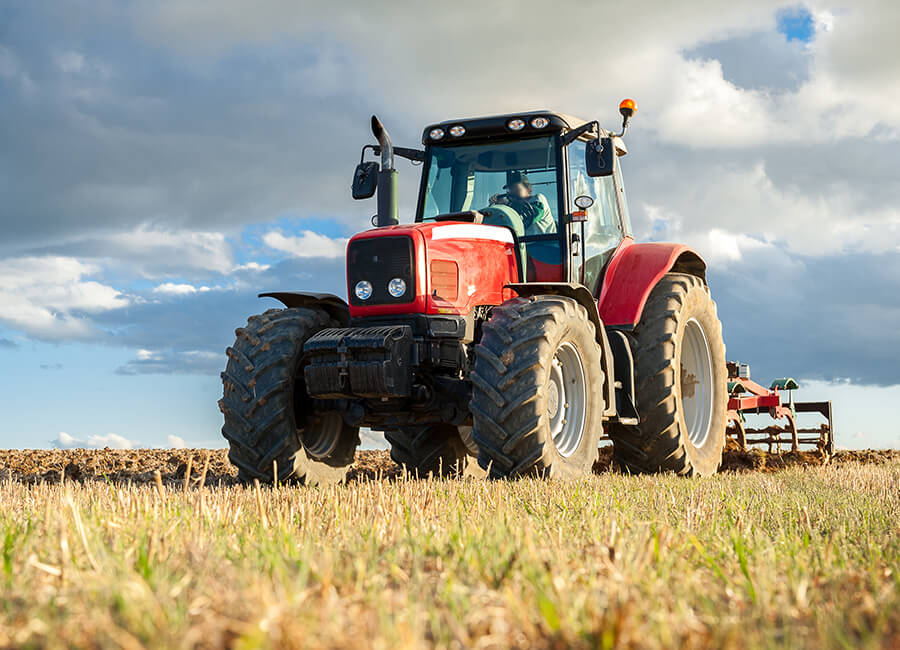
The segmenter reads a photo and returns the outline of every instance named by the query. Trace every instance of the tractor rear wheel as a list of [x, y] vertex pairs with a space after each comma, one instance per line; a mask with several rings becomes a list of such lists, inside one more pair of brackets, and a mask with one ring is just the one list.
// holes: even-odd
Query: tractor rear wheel
[[490, 319], [484, 324], [482, 339], [475, 349], [475, 362], [472, 374], [472, 397], [470, 405], [474, 421], [473, 436], [479, 450], [479, 464], [497, 478], [530, 475], [569, 477], [589, 474], [597, 457], [602, 426], [604, 373], [601, 364], [602, 347], [597, 343], [595, 329], [584, 307], [571, 298], [552, 295], [527, 298], [515, 298], [492, 310]]
[[326, 484], [342, 481], [354, 459], [356, 449], [360, 442], [358, 427], [347, 426], [339, 412], [325, 408], [328, 403], [313, 400], [307, 395], [302, 372], [303, 345], [310, 336], [327, 327], [339, 326], [322, 310], [311, 308], [272, 309], [250, 318], [246, 327], [237, 329], [235, 345], [227, 349], [228, 364], [221, 376], [225, 392], [219, 404], [224, 416], [223, 435], [230, 443], [229, 459], [238, 469], [239, 480], [245, 482], [257, 479], [263, 482], [272, 482], [276, 465], [279, 481], [298, 480], [306, 484]]
[[391, 457], [398, 465], [405, 466], [406, 470], [424, 479], [430, 474], [434, 476], [483, 476], [484, 472], [478, 465], [474, 453], [468, 449], [462, 432], [455, 426], [443, 424], [412, 426], [384, 432], [391, 445]]
[[637, 410], [641, 420], [637, 426], [610, 425], [609, 432], [614, 444], [614, 455], [621, 466], [628, 471], [646, 473], [670, 471], [681, 475], [708, 475], [716, 472], [720, 464], [724, 447], [727, 412], [727, 370], [722, 332], [715, 305], [704, 282], [695, 276], [670, 272], [664, 276], [650, 294], [632, 340], [634, 358]]

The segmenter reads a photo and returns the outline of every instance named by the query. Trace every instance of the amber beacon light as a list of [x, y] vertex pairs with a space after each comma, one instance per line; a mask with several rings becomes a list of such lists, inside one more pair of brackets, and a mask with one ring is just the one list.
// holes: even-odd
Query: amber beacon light
[[619, 110], [622, 115], [627, 119], [633, 116], [637, 109], [636, 107], [636, 103], [633, 99], [627, 98], [620, 102], [619, 106]]

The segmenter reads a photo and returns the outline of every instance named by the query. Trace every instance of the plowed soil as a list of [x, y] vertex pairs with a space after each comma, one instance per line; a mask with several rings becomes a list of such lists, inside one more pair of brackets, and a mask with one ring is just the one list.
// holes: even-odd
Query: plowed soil
[[[147, 483], [155, 481], [155, 471], [159, 471], [163, 482], [167, 484], [183, 484], [190, 462], [191, 482], [194, 486], [204, 479], [207, 486], [238, 484], [236, 471], [229, 462], [226, 449], [191, 449], [87, 450], [83, 449], [55, 450], [0, 450], [0, 480], [11, 479], [25, 483], [59, 482], [62, 477], [76, 481], [94, 480], [115, 483]], [[730, 440], [719, 471], [750, 472], [773, 472], [793, 466], [851, 462], [880, 463], [900, 460], [900, 450], [874, 450], [840, 451], [830, 458], [817, 451], [778, 454], [755, 450], [743, 452]], [[348, 477], [349, 481], [394, 479], [401, 474], [400, 468], [391, 460], [387, 451], [359, 451]], [[616, 471], [611, 447], [602, 447], [594, 469], [597, 473]]]

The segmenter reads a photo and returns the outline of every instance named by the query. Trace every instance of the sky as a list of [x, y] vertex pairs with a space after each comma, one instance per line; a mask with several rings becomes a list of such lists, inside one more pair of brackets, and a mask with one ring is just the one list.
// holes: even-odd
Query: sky
[[[680, 241], [695, 247], [709, 263], [708, 279], [723, 322], [728, 357], [749, 363], [755, 380], [792, 375], [802, 384], [795, 399], [833, 399], [839, 447], [900, 447], [900, 46], [895, 34], [900, 4], [886, 1], [744, 2], [683, 1], [581, 2], [359, 2], [136, 0], [55, 0], [40, 3], [6, 0], [0, 12], [0, 447], [223, 446], [218, 408], [225, 349], [248, 316], [279, 305], [255, 295], [265, 290], [314, 290], [345, 295], [343, 257], [347, 237], [368, 227], [374, 203], [351, 201], [348, 188], [361, 146], [371, 142], [368, 117], [376, 112], [400, 146], [418, 146], [423, 125], [456, 117], [547, 108], [595, 119], [613, 130], [621, 122], [615, 107], [624, 96], [638, 101], [623, 169], [635, 234], [640, 241]], [[400, 160], [401, 220], [412, 220], [419, 168]]]

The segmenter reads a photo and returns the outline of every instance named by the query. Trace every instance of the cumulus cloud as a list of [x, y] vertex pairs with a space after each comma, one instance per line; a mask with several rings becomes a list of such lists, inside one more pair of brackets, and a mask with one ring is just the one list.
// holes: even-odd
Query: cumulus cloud
[[168, 282], [159, 285], [153, 289], [153, 293], [161, 294], [180, 295], [188, 295], [212, 290], [207, 286], [196, 287], [190, 284], [184, 283], [174, 283]]
[[85, 439], [81, 439], [64, 432], [60, 432], [56, 438], [49, 442], [54, 447], [62, 449], [72, 449], [76, 448], [95, 449], [107, 448], [114, 449], [132, 449], [139, 446], [137, 443], [115, 433], [109, 433], [105, 435], [90, 435]]
[[161, 267], [167, 262], [222, 273], [228, 272], [233, 266], [232, 252], [224, 234], [219, 232], [185, 231], [165, 231], [141, 227], [132, 231], [113, 234], [104, 239], [123, 256], [132, 259], [132, 263], [143, 264], [149, 268], [148, 274], [155, 274], [154, 267]]
[[272, 249], [288, 253], [294, 257], [309, 258], [329, 257], [334, 258], [344, 256], [348, 239], [344, 238], [332, 238], [306, 229], [297, 236], [286, 236], [278, 231], [270, 231], [263, 235], [263, 242]]
[[217, 351], [191, 349], [193, 350], [171, 349], [161, 350], [151, 350], [141, 349], [136, 351], [136, 358], [117, 368], [115, 372], [120, 375], [166, 374], [214, 374], [221, 370], [224, 354]]
[[63, 254], [93, 263], [115, 268], [121, 272], [148, 278], [159, 278], [167, 276], [191, 274], [227, 274], [234, 268], [232, 247], [222, 232], [177, 229], [169, 230], [141, 225], [126, 230], [98, 235], [81, 235], [71, 237], [65, 244], [39, 247], [32, 250], [39, 254]]
[[263, 264], [256, 262], [248, 262], [248, 263], [236, 266], [231, 271], [236, 273], [243, 272], [251, 272], [260, 273], [270, 269], [271, 265], [267, 264]]
[[119, 290], [86, 277], [100, 271], [99, 267], [66, 257], [23, 257], [3, 260], [0, 266], [0, 322], [39, 339], [89, 338], [97, 334], [90, 317], [97, 314], [126, 307], [130, 302]]
[[184, 439], [178, 436], [172, 435], [167, 435], [167, 443], [170, 448], [177, 449], [182, 449], [186, 447], [186, 444]]

